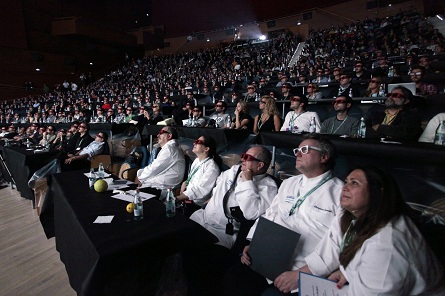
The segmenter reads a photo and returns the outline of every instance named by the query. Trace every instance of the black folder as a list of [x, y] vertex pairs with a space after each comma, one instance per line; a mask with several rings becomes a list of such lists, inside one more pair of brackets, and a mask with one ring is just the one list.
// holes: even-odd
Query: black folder
[[249, 255], [251, 259], [251, 268], [268, 279], [273, 280], [282, 273], [289, 270], [291, 266], [291, 261], [297, 244], [300, 237], [300, 234], [280, 225], [265, 218], [260, 217], [249, 248]]

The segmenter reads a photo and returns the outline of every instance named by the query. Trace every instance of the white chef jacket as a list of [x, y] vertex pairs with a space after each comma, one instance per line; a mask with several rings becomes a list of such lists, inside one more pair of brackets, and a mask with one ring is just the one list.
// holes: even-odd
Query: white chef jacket
[[[205, 159], [201, 162], [197, 157], [192, 164], [189, 174], [190, 180], [184, 193], [187, 197], [195, 203], [200, 206], [204, 205], [205, 201], [209, 199], [213, 188], [214, 188], [217, 179], [220, 174], [220, 170], [218, 166], [213, 159]], [[192, 174], [194, 173], [196, 169], [196, 173]]]
[[309, 132], [311, 118], [314, 117], [315, 119], [316, 128], [316, 132], [319, 133], [320, 131], [320, 122], [318, 114], [315, 112], [305, 111], [299, 115], [294, 111], [290, 111], [286, 114], [284, 122], [280, 130], [281, 131], [287, 131], [285, 130], [292, 131], [293, 126], [298, 128], [298, 132]]
[[330, 229], [326, 234], [313, 253], [305, 258], [311, 271], [315, 274], [326, 277], [339, 268], [349, 283], [349, 295], [416, 295], [424, 293], [434, 293], [443, 292], [435, 295], [444, 295], [443, 277], [444, 273], [442, 267], [413, 222], [409, 218], [402, 216], [395, 218], [382, 228], [374, 235], [366, 240], [346, 268], [340, 266], [339, 259], [340, 248], [343, 237], [340, 227], [340, 216], [333, 221]]
[[[190, 218], [200, 224], [213, 234], [218, 237], [219, 242], [217, 243], [230, 249], [233, 245], [236, 239], [239, 228], [239, 223], [235, 221], [233, 222], [235, 233], [234, 235], [229, 235], [225, 233], [226, 226], [228, 220], [223, 211], [223, 199], [235, 178], [239, 165], [235, 165], [229, 169], [221, 173], [216, 182], [216, 186], [206, 207], [194, 212]], [[234, 191], [230, 194], [228, 199], [226, 213], [229, 213], [229, 208], [239, 206], [247, 220], [254, 220], [263, 214], [270, 205], [277, 192], [277, 186], [275, 181], [267, 174], [253, 176], [253, 180], [243, 181], [239, 175], [237, 179]]]
[[[297, 207], [294, 214], [289, 217], [289, 213], [292, 207], [298, 199], [297, 196], [303, 197], [308, 192], [328, 176], [332, 174], [330, 170], [321, 175], [310, 179], [301, 174], [284, 180], [278, 192], [271, 205], [267, 210], [263, 217], [294, 231], [301, 234], [292, 258], [292, 271], [307, 265], [304, 258], [315, 250], [315, 248], [329, 228], [333, 220], [341, 211], [340, 204], [340, 200], [343, 183], [340, 179], [333, 177], [308, 196], [298, 209]], [[256, 229], [257, 221], [250, 230], [247, 239], [251, 240]]]
[[143, 187], [151, 187], [159, 189], [174, 187], [182, 182], [185, 170], [185, 163], [184, 154], [175, 139], [169, 141], [162, 147], [157, 156], [151, 164], [144, 168], [137, 171], [137, 176]]

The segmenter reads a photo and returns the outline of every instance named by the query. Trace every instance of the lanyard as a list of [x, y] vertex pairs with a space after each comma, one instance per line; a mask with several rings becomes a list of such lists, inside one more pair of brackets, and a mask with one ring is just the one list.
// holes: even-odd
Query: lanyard
[[352, 220], [342, 239], [342, 241], [340, 247], [340, 254], [344, 248], [350, 244], [354, 237], [354, 235], [349, 235], [348, 237], [349, 231], [351, 227], [354, 223], [357, 220]]
[[190, 181], [195, 174], [203, 164], [207, 162], [207, 161], [211, 159], [208, 156], [197, 168], [193, 170], [193, 171], [188, 177], [186, 181], [186, 186], [189, 186], [187, 185], [191, 182]]
[[335, 134], [346, 121], [348, 118], [348, 116], [346, 116], [346, 117], [342, 122], [335, 130], [334, 132], [334, 128], [336, 120], [336, 118], [334, 121], [331, 129], [331, 133], [329, 134]]
[[294, 127], [294, 121], [301, 115], [306, 112], [306, 111], [299, 113], [294, 119], [295, 112], [294, 110], [294, 113], [291, 118], [289, 123], [289, 127], [292, 128]]
[[300, 207], [307, 197], [328, 181], [334, 177], [332, 176], [334, 175], [330, 174], [329, 175], [314, 187], [302, 197], [298, 199], [296, 203], [294, 204], [289, 212], [289, 216], [293, 215], [295, 211], [295, 209]]

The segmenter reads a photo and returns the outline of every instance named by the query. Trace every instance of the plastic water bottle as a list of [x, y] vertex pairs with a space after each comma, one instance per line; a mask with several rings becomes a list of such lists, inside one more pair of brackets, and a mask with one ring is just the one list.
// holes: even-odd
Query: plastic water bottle
[[30, 148], [31, 146], [31, 142], [29, 138], [28, 137], [26, 144], [27, 148]]
[[176, 212], [175, 198], [171, 189], [169, 188], [170, 189], [167, 189], [166, 203], [165, 201], [166, 207], [166, 215], [167, 217], [171, 217], [175, 216]]
[[225, 125], [227, 126], [225, 127], [230, 129], [231, 127], [231, 120], [230, 116], [227, 116]]
[[437, 129], [436, 130], [434, 144], [437, 145], [445, 145], [445, 123], [444, 121], [440, 121], [440, 123]]
[[366, 136], [366, 126], [365, 122], [364, 117], [361, 117], [361, 120], [360, 125], [358, 131], [358, 138], [365, 138]]
[[91, 168], [88, 179], [89, 179], [89, 187], [90, 189], [94, 189], [94, 184], [96, 180], [96, 175], [93, 168]]
[[315, 117], [311, 117], [310, 125], [309, 129], [309, 133], [315, 133], [316, 131]]
[[143, 203], [139, 190], [136, 190], [136, 192], [134, 196], [134, 202], [133, 200], [134, 206], [134, 212], [133, 210], [134, 216], [134, 220], [141, 220], [144, 218], [143, 209]]
[[385, 85], [383, 84], [381, 84], [378, 94], [379, 97], [385, 97]]
[[104, 170], [103, 163], [101, 162], [98, 167], [98, 170], [97, 175], [98, 179], [103, 179], [104, 177]]

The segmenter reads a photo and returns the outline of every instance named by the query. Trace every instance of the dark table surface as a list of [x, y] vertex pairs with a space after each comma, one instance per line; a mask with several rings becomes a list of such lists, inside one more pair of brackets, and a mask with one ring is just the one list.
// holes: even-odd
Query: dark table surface
[[[56, 247], [66, 267], [71, 286], [81, 295], [134, 295], [143, 294], [150, 295], [157, 283], [163, 259], [168, 255], [192, 249], [197, 246], [216, 242], [216, 238], [202, 227], [179, 213], [175, 217], [167, 218], [165, 214], [165, 207], [161, 202], [154, 198], [144, 202], [144, 219], [140, 221], [134, 221], [132, 215], [126, 212], [126, 206], [129, 202], [111, 198], [112, 192], [98, 193], [88, 188], [88, 180], [80, 171], [54, 174], [51, 186], [54, 196], [54, 215]], [[92, 222], [99, 216], [107, 216], [114, 215], [112, 222], [108, 224], [96, 224]]]
[[28, 181], [37, 170], [41, 168], [52, 160], [56, 158], [60, 151], [54, 151], [34, 153], [34, 150], [29, 150], [24, 146], [19, 146], [13, 145], [9, 147], [0, 146], [1, 152], [8, 168], [14, 179], [18, 191], [20, 192], [21, 196], [27, 199], [34, 200], [34, 194], [32, 190], [28, 185]]

